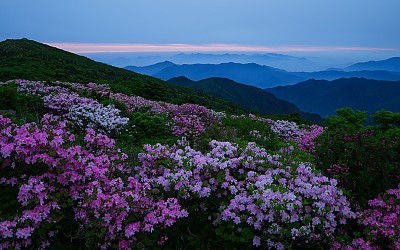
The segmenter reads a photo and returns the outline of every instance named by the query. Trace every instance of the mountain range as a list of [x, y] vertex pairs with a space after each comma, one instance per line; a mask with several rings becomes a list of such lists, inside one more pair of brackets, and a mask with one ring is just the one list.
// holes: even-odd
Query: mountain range
[[[138, 73], [147, 74], [164, 80], [168, 80], [174, 77], [183, 76], [195, 81], [213, 77], [227, 78], [243, 84], [252, 85], [261, 88], [269, 88], [278, 86], [291, 85], [310, 79], [329, 80], [333, 80], [341, 78], [347, 78], [356, 77], [379, 80], [400, 80], [400, 70], [394, 71], [382, 70], [382, 68], [389, 69], [397, 69], [397, 59], [395, 58], [387, 61], [385, 68], [378, 65], [383, 64], [379, 62], [365, 64], [362, 66], [356, 64], [343, 69], [331, 69], [323, 71], [309, 72], [290, 72], [280, 69], [253, 63], [245, 63], [247, 64], [238, 63], [204, 64], [187, 64], [179, 65], [168, 61], [147, 66], [140, 67], [130, 66], [124, 68]], [[350, 71], [353, 68], [360, 68], [360, 70]], [[368, 71], [362, 68], [368, 68]], [[373, 65], [377, 65], [375, 69]]]
[[171, 62], [162, 62], [164, 63], [152, 65], [145, 67], [137, 67], [133, 68], [128, 66], [124, 68], [140, 73], [142, 73], [150, 69], [154, 69], [158, 66], [165, 65], [166, 67], [151, 74], [153, 76], [161, 79], [166, 80], [179, 76], [184, 76], [195, 81], [213, 77], [227, 78], [243, 84], [252, 85], [257, 87], [264, 88], [289, 84], [293, 84], [302, 81], [304, 78], [298, 76], [290, 73], [284, 70], [278, 69], [272, 67], [259, 65], [254, 63], [249, 63], [245, 64], [235, 63], [207, 64], [189, 64], [179, 65], [175, 64], [171, 65]]
[[260, 65], [267, 65], [271, 67], [279, 68], [291, 71], [309, 71], [325, 69], [328, 66], [324, 63], [306, 58], [274, 53], [178, 53], [169, 53], [119, 52], [109, 52], [107, 53], [87, 53], [82, 55], [114, 66], [123, 67], [129, 65], [144, 66], [158, 63], [164, 61], [169, 61], [175, 64], [216, 64], [232, 62], [239, 63], [256, 63]]
[[335, 109], [346, 107], [350, 107], [356, 110], [364, 110], [371, 114], [379, 110], [383, 109], [395, 112], [400, 112], [400, 81], [383, 81], [360, 78], [347, 78], [330, 81], [324, 80], [309, 80], [290, 86], [283, 86], [266, 89], [268, 92], [272, 93], [277, 97], [291, 102], [295, 104], [303, 111], [315, 113], [325, 116], [335, 114]]

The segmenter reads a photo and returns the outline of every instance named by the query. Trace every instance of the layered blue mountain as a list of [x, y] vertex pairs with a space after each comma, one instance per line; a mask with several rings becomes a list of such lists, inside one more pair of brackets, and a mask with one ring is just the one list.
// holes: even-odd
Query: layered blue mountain
[[194, 64], [198, 63], [205, 64], [216, 64], [232, 62], [239, 63], [256, 63], [262, 65], [266, 65], [291, 71], [312, 71], [325, 69], [326, 62], [318, 62], [306, 58], [273, 53], [178, 53], [147, 53], [143, 52], [139, 53], [127, 52], [109, 52], [105, 53], [86, 53], [80, 54], [95, 60], [119, 67], [123, 67], [128, 65], [144, 66], [159, 63], [157, 62], [169, 61], [178, 64]]
[[[126, 69], [130, 69], [138, 73], [146, 74], [146, 72], [151, 72], [150, 75], [166, 80], [170, 79], [174, 77], [183, 76], [195, 81], [213, 77], [227, 78], [243, 84], [251, 85], [261, 88], [269, 88], [278, 86], [291, 85], [310, 79], [327, 80], [356, 77], [379, 80], [385, 80], [389, 81], [400, 80], [400, 72], [379, 70], [371, 70], [349, 71], [335, 69], [313, 72], [290, 72], [272, 67], [259, 65], [254, 63], [249, 63], [245, 64], [237, 63], [205, 64], [189, 64], [179, 65], [168, 62], [142, 67], [126, 67]], [[156, 72], [155, 69], [161, 69]]]
[[189, 88], [207, 93], [219, 98], [224, 99], [254, 111], [264, 114], [287, 114], [298, 113], [303, 118], [318, 123], [322, 122], [322, 118], [319, 115], [303, 112], [292, 103], [275, 97], [274, 95], [256, 87], [238, 83], [229, 79], [216, 77], [204, 79], [199, 81], [193, 81], [185, 77], [181, 76], [169, 80], [169, 82], [180, 86]]
[[345, 78], [331, 81], [323, 80], [309, 80], [290, 86], [283, 86], [266, 89], [266, 91], [272, 93], [277, 97], [293, 103], [299, 108], [304, 111], [319, 114], [324, 117], [325, 116], [335, 114], [335, 109], [346, 107], [350, 107], [356, 110], [364, 110], [371, 114], [382, 109], [388, 110], [394, 112], [400, 112], [400, 81], [383, 81], [360, 78]]
[[400, 72], [400, 57], [394, 57], [384, 60], [363, 62], [354, 64], [345, 68], [345, 70], [350, 71], [368, 70], [372, 70], [389, 71]]
[[133, 71], [138, 73], [139, 72], [141, 73], [139, 74], [151, 75], [155, 74], [160, 71], [171, 66], [173, 66], [177, 65], [169, 61], [165, 61], [163, 62], [158, 63], [151, 65], [142, 67], [130, 66], [125, 67], [125, 69]]
[[268, 65], [268, 66], [287, 70], [292, 71], [312, 71], [318, 69], [322, 69], [323, 65], [306, 58], [274, 53], [255, 53], [251, 54], [229, 53], [218, 54], [204, 53], [181, 53], [177, 54], [170, 58], [170, 62], [171, 61], [177, 64], [194, 64], [198, 63], [203, 64], [216, 64], [232, 62], [245, 64], [246, 63], [255, 63], [261, 65]]
[[267, 66], [263, 66], [253, 63], [244, 64], [234, 63], [224, 63], [220, 64], [193, 64], [177, 65], [166, 68], [152, 75], [159, 78], [165, 80], [178, 76], [183, 76], [196, 81], [208, 78], [215, 77], [227, 78], [243, 84], [251, 85], [262, 88], [275, 86], [284, 85], [288, 82], [292, 84], [303, 80], [303, 78], [283, 70], [274, 68]]

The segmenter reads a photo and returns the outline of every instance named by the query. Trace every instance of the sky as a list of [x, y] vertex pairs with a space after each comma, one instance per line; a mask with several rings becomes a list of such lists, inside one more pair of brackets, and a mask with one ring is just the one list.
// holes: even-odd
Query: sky
[[44, 0], [0, 0], [0, 40], [11, 38], [26, 38], [53, 45], [76, 53], [97, 52], [115, 52], [210, 51], [214, 52], [225, 51], [301, 53], [305, 54], [319, 52], [344, 54], [356, 54], [390, 56], [400, 56], [400, 29], [399, 0], [200, 0], [196, 1], [188, 0], [72, 0], [66, 1]]

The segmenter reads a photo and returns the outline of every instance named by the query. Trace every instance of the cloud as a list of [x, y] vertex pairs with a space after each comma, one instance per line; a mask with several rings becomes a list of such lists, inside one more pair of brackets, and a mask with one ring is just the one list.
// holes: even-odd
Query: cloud
[[394, 51], [399, 49], [389, 48], [366, 47], [326, 46], [305, 46], [301, 45], [287, 46], [256, 46], [248, 45], [226, 44], [101, 44], [79, 43], [47, 43], [48, 45], [72, 52], [77, 53], [87, 53], [110, 52], [267, 52], [302, 52], [335, 51]]

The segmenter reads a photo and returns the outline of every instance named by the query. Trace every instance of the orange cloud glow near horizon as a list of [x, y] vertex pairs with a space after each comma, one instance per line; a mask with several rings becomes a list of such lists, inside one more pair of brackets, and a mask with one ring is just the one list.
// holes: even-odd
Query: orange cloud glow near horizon
[[89, 53], [112, 52], [267, 52], [271, 53], [276, 52], [307, 52], [330, 51], [394, 51], [399, 49], [389, 48], [363, 47], [352, 47], [330, 46], [303, 46], [299, 45], [291, 46], [273, 46], [269, 47], [265, 46], [241, 45], [231, 44], [202, 44], [198, 45], [194, 44], [105, 44], [83, 43], [45, 43], [48, 45], [72, 52], [77, 53]]

